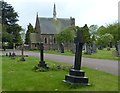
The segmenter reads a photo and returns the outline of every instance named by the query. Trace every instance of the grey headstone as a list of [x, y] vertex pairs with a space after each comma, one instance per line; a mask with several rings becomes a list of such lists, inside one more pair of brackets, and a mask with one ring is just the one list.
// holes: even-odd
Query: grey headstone
[[91, 44], [86, 43], [86, 50], [84, 54], [91, 55], [92, 51]]
[[92, 48], [92, 53], [97, 53], [96, 46], [95, 42], [93, 42], [91, 46]]

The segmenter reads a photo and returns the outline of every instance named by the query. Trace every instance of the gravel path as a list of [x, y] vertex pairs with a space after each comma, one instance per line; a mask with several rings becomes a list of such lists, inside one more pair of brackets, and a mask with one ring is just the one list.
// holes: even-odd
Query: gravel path
[[[87, 67], [92, 68], [106, 72], [112, 73], [113, 74], [117, 74], [118, 76], [118, 61], [112, 60], [98, 59], [88, 58], [82, 57], [82, 66], [83, 66]], [[65, 63], [74, 64], [74, 56], [70, 56], [60, 55], [50, 54], [44, 53], [45, 60], [46, 59], [56, 61]], [[33, 52], [24, 52], [25, 55], [33, 56], [38, 57], [40, 56], [39, 53]], [[0, 52], [0, 55], [11, 52], [8, 50], [6, 51]], [[19, 55], [21, 54], [21, 51], [15, 51], [16, 54]]]

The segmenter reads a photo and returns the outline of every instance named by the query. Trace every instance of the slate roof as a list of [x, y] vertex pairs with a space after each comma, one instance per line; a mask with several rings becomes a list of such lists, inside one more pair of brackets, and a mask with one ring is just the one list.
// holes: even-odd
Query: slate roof
[[35, 33], [30, 33], [30, 39], [32, 43], [40, 43], [37, 41], [41, 41], [39, 40], [40, 38], [39, 34]]
[[39, 21], [41, 30], [41, 34], [56, 34], [62, 30], [65, 29], [71, 25], [71, 19], [69, 18], [55, 18], [57, 19], [51, 18], [39, 17]]

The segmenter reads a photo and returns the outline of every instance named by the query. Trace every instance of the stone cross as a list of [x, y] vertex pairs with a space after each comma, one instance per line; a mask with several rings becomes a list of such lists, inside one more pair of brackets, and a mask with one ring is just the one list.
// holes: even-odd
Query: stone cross
[[47, 69], [49, 69], [49, 66], [48, 68], [46, 63], [45, 65], [44, 56], [43, 50], [44, 50], [43, 42], [41, 42], [40, 45], [40, 61], [38, 65], [40, 67]]
[[83, 31], [82, 30], [78, 30], [77, 32], [77, 36], [74, 41], [74, 42], [76, 45], [76, 51], [75, 56], [74, 69], [79, 70], [80, 70], [81, 64], [82, 51], [82, 47], [84, 43]]
[[22, 44], [21, 49], [22, 47], [21, 52], [22, 55], [20, 61], [25, 61], [24, 56], [24, 44]]
[[79, 84], [84, 85], [91, 85], [89, 84], [88, 83], [88, 77], [83, 77], [85, 76], [85, 72], [79, 69], [81, 69], [81, 63], [82, 51], [82, 47], [84, 43], [84, 37], [83, 30], [77, 30], [77, 38], [76, 36], [74, 43], [75, 41], [76, 47], [75, 60], [74, 64], [74, 68], [69, 70], [71, 71], [69, 72], [70, 74], [69, 75], [65, 75], [65, 80], [62, 81], [65, 82], [72, 84], [79, 85]]
[[40, 58], [43, 63], [44, 59], [43, 50], [44, 50], [43, 43], [40, 43]]

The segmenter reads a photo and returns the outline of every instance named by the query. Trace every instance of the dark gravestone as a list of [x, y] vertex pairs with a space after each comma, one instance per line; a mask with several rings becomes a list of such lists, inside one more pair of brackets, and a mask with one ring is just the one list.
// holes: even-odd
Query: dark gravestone
[[8, 53], [6, 53], [6, 56], [8, 56]]
[[84, 42], [83, 31], [82, 30], [78, 30], [77, 33], [77, 38], [76, 36], [74, 43], [75, 41], [76, 47], [75, 60], [74, 64], [74, 68], [72, 69], [70, 69], [70, 74], [69, 75], [65, 75], [65, 80], [62, 81], [72, 84], [75, 84], [78, 85], [76, 84], [80, 85], [78, 84], [83, 85], [89, 85], [88, 82], [88, 77], [84, 77], [85, 73], [84, 71], [80, 70], [81, 68], [81, 61], [82, 53], [82, 49]]
[[40, 43], [40, 61], [38, 65], [40, 67], [47, 69], [49, 69], [49, 66], [48, 68], [46, 63], [45, 65], [44, 57], [44, 53], [43, 52], [44, 48], [43, 43]]
[[58, 46], [60, 46], [60, 52], [63, 53], [64, 53], [64, 44], [62, 43]]
[[12, 55], [10, 51], [9, 53], [9, 57], [13, 56]]
[[109, 46], [110, 46], [111, 49], [112, 47], [112, 43], [111, 41]]

